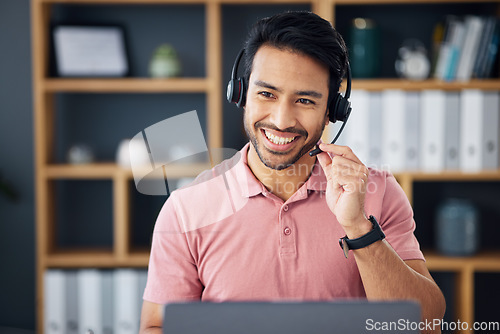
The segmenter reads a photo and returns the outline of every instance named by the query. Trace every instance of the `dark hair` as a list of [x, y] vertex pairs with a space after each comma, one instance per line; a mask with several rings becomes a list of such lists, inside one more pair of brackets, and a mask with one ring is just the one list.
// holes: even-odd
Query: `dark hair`
[[252, 68], [254, 58], [256, 53], [261, 46], [265, 44], [270, 45], [279, 49], [289, 49], [293, 52], [297, 52], [310, 57], [325, 65], [329, 70], [329, 94], [331, 99], [339, 89], [347, 67], [348, 58], [346, 45], [342, 37], [333, 27], [328, 21], [313, 13], [308, 11], [295, 11], [291, 12], [285, 12], [257, 21], [249, 32], [245, 45], [244, 62], [244, 77], [247, 88]]

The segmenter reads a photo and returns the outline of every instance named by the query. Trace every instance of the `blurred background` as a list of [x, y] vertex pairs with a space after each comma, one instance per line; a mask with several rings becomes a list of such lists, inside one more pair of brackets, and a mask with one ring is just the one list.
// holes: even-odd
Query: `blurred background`
[[[225, 89], [233, 63], [249, 28], [257, 19], [286, 10], [316, 10], [332, 21], [347, 41], [353, 70], [353, 116], [340, 140], [366, 155], [365, 162], [371, 166], [391, 168], [413, 205], [417, 227], [416, 234], [427, 257], [429, 268], [447, 298], [446, 321], [499, 321], [497, 304], [500, 298], [500, 239], [496, 227], [500, 219], [500, 197], [498, 95], [500, 84], [498, 68], [498, 17], [500, 1], [379, 1], [323, 1], [286, 4], [282, 1], [239, 5], [236, 0], [208, 9], [202, 0], [199, 4], [111, 5], [62, 1], [32, 8], [29, 0], [0, 0], [0, 277], [0, 326], [35, 331], [45, 299], [39, 289], [45, 289], [43, 275], [53, 270], [62, 282], [70, 280], [64, 274], [78, 275], [87, 269], [97, 269], [97, 274], [114, 273], [115, 269], [130, 269], [137, 272], [135, 279], [139, 285], [147, 265], [147, 253], [156, 216], [167, 196], [147, 196], [135, 190], [132, 174], [124, 168], [118, 153], [120, 144], [153, 124], [195, 109], [209, 146], [239, 149], [247, 142], [242, 127], [242, 111], [225, 101]], [[76, 74], [70, 64], [67, 74], [62, 67], [63, 55], [56, 52], [57, 48], [71, 47], [71, 43], [62, 45], [54, 41], [54, 28], [75, 25], [87, 27], [118, 27], [127, 73], [110, 73], [116, 80], [109, 84], [99, 78], [111, 75], [106, 72], [94, 72], [91, 66]], [[453, 148], [458, 156], [469, 132], [478, 134], [478, 148], [484, 132], [493, 138], [491, 160], [468, 164], [472, 160], [446, 156], [445, 150]], [[415, 164], [405, 152], [391, 154], [391, 139], [417, 150]], [[40, 100], [34, 101], [33, 60], [40, 65]], [[198, 165], [174, 175], [180, 185], [196, 175], [199, 169]], [[424, 153], [423, 138], [434, 139], [441, 156]], [[36, 209], [35, 183], [37, 171], [42, 189], [39, 193], [40, 207]], [[33, 20], [38, 20], [36, 40], [45, 46], [33, 49]], [[404, 118], [387, 118], [386, 111], [404, 109]], [[42, 132], [35, 134], [34, 105], [37, 109]], [[472, 49], [478, 50], [473, 60], [459, 60]], [[428, 103], [432, 117], [422, 118], [420, 112]], [[37, 250], [36, 225], [41, 239], [48, 243]], [[473, 103], [477, 110], [463, 110], [464, 103]], [[207, 61], [207, 50], [220, 58]], [[378, 146], [379, 152], [372, 155], [369, 144]], [[384, 138], [385, 132], [396, 133], [396, 137]], [[369, 122], [354, 116], [358, 110]], [[476, 112], [481, 122], [470, 122]], [[84, 63], [86, 59], [77, 57], [76, 65]], [[37, 166], [35, 153], [43, 157]], [[375, 133], [376, 139], [362, 134]], [[459, 68], [471, 68], [462, 74]], [[405, 136], [414, 129], [414, 137]]]

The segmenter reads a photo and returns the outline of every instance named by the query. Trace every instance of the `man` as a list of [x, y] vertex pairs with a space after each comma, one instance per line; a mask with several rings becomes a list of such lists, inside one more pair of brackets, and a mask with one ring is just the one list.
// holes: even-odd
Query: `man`
[[[201, 176], [206, 180], [172, 193], [159, 215], [155, 228], [141, 322], [141, 333], [159, 332], [162, 325], [162, 304], [173, 301], [330, 300], [349, 297], [366, 298], [370, 300], [414, 299], [421, 303], [423, 319], [442, 319], [445, 306], [444, 298], [428, 271], [413, 232], [415, 227], [412, 210], [402, 190], [390, 174], [366, 168], [348, 147], [326, 144], [318, 145], [323, 152], [314, 157], [307, 153], [318, 144], [324, 128], [328, 123], [332, 97], [338, 92], [347, 64], [346, 47], [341, 37], [328, 22], [309, 12], [289, 12], [258, 21], [248, 36], [244, 51], [245, 69], [244, 126], [250, 141], [235, 157]], [[356, 250], [339, 249], [338, 239], [346, 235], [346, 244], [368, 234], [372, 236], [377, 232], [376, 239]]]

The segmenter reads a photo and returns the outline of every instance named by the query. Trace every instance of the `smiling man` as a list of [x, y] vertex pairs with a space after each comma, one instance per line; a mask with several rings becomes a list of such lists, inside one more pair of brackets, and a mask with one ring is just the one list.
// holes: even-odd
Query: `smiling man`
[[288, 47], [279, 47], [263, 44], [256, 53], [252, 64], [244, 116], [244, 127], [251, 144], [248, 150], [248, 166], [267, 189], [285, 201], [308, 179], [317, 158], [307, 155], [317, 144], [328, 121], [327, 111], [329, 92], [329, 73], [327, 68], [319, 62]]
[[[141, 321], [141, 333], [161, 332], [163, 304], [176, 301], [268, 301], [285, 300], [320, 301], [350, 298], [366, 298], [370, 300], [412, 299], [421, 303], [423, 320], [441, 319], [445, 310], [444, 298], [428, 271], [414, 234], [415, 224], [412, 210], [403, 191], [390, 173], [367, 168], [348, 147], [319, 143], [324, 127], [328, 124], [332, 99], [337, 93], [348, 64], [346, 48], [342, 38], [328, 22], [310, 12], [288, 12], [258, 21], [249, 34], [244, 50], [245, 73], [242, 86], [243, 92], [240, 103], [244, 110], [244, 126], [250, 142], [234, 157], [202, 175], [193, 185], [173, 192], [160, 212], [155, 228]], [[324, 151], [315, 157], [308, 154], [317, 144]], [[341, 237], [343, 250], [337, 242]]]

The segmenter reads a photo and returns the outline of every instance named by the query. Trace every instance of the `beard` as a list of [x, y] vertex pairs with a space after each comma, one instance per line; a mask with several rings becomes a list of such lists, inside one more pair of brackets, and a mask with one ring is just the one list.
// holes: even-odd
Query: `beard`
[[[244, 129], [260, 160], [267, 167], [276, 170], [282, 170], [288, 168], [294, 164], [304, 155], [313, 149], [320, 139], [325, 126], [323, 121], [310, 137], [309, 134], [306, 130], [294, 128], [280, 129], [273, 125], [272, 124], [261, 121], [256, 122], [252, 127], [246, 120], [246, 113], [245, 111], [244, 120]], [[283, 132], [295, 133], [305, 138], [306, 141], [297, 154], [293, 154], [290, 152], [280, 152], [274, 151], [268, 148], [263, 144], [258, 141], [256, 133], [261, 131], [260, 128], [265, 128]], [[276, 160], [283, 160], [277, 162]]]

